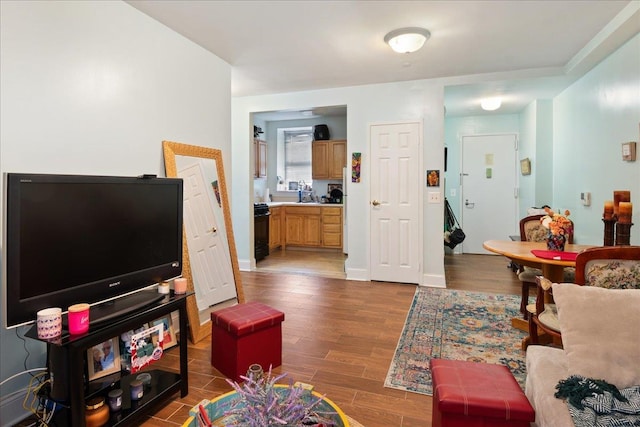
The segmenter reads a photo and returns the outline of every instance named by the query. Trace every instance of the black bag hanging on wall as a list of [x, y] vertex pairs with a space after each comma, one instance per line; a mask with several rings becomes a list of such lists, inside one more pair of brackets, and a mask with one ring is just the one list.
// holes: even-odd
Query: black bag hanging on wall
[[447, 199], [445, 197], [445, 210], [444, 214], [445, 218], [445, 235], [444, 244], [450, 248], [453, 249], [459, 244], [463, 242], [466, 236], [459, 224], [457, 219], [454, 214], [449, 204]]
[[314, 140], [329, 140], [330, 138], [328, 126], [325, 124], [319, 124], [314, 126]]

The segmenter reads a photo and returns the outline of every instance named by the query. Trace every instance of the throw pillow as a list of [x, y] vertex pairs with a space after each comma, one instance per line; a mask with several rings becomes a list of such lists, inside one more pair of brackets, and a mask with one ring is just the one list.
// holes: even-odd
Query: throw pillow
[[553, 294], [557, 307], [564, 349], [568, 360], [569, 375], [580, 375], [588, 378], [602, 379], [615, 385], [620, 389], [633, 386], [640, 385], [640, 363], [638, 358], [640, 354], [640, 289], [608, 289], [564, 283], [553, 285]]

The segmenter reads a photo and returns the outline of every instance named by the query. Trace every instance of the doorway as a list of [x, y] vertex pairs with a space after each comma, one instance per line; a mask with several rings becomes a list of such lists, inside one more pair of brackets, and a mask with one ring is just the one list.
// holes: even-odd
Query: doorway
[[462, 246], [462, 253], [481, 254], [492, 254], [481, 246], [484, 241], [494, 239], [506, 239], [517, 232], [518, 185], [517, 180], [517, 134], [495, 134], [493, 135], [471, 135], [462, 137], [461, 194], [461, 224], [466, 236]]
[[[257, 137], [267, 142], [267, 177], [254, 177], [251, 181], [253, 185], [250, 190], [253, 202], [296, 203], [298, 199], [297, 186], [312, 184], [314, 194], [319, 198], [327, 194], [329, 185], [337, 183], [343, 185], [341, 179], [313, 179], [311, 168], [311, 153], [306, 154], [306, 158], [295, 158], [288, 163], [284, 157], [287, 152], [284, 142], [279, 144], [285, 129], [303, 129], [312, 130], [314, 125], [327, 124], [330, 139], [347, 139], [347, 109], [345, 105], [319, 107], [307, 107], [296, 110], [256, 112], [251, 114], [251, 124], [261, 130]], [[318, 248], [299, 248], [292, 246], [283, 251], [278, 248], [272, 249], [267, 257], [255, 262], [256, 271], [290, 273], [345, 278], [344, 265], [346, 257], [341, 250]], [[292, 168], [308, 167], [309, 171], [308, 176], [288, 176], [288, 171]], [[254, 217], [254, 232], [256, 230]]]

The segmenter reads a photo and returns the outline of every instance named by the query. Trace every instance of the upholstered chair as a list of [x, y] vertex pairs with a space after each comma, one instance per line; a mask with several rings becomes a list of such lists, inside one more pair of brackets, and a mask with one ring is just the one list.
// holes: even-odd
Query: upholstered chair
[[[578, 254], [576, 259], [575, 278], [575, 285], [594, 286], [611, 289], [640, 289], [640, 246], [613, 246], [605, 247], [590, 248]], [[537, 292], [535, 311], [530, 315], [529, 326], [530, 344], [539, 344], [539, 330], [545, 332], [557, 342], [561, 342], [561, 333], [556, 308], [552, 301], [551, 282], [541, 276], [536, 276]], [[594, 310], [597, 310], [597, 301], [594, 301]]]
[[[528, 319], [529, 314], [527, 307], [530, 293], [530, 289], [536, 287], [536, 277], [542, 275], [542, 271], [537, 268], [521, 266], [518, 271], [518, 278], [521, 282], [521, 299], [520, 310], [525, 320]], [[538, 242], [545, 242], [548, 231], [541, 223], [541, 218], [545, 215], [531, 215], [520, 220], [520, 235], [521, 241]], [[575, 269], [571, 268], [564, 268], [564, 282], [573, 282], [575, 278]], [[568, 237], [568, 243], [573, 243], [573, 232]]]

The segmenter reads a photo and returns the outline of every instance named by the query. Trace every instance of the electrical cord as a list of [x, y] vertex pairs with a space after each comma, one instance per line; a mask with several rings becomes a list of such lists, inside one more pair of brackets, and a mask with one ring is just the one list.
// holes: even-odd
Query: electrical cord
[[46, 398], [41, 392], [42, 388], [51, 383], [49, 379], [41, 380], [47, 375], [46, 371], [41, 373], [37, 374], [30, 380], [28, 389], [23, 402], [23, 408], [33, 414], [39, 421], [39, 426], [44, 427], [48, 426], [48, 425], [56, 411], [57, 403]]
[[26, 370], [15, 374], [7, 378], [1, 382], [0, 381], [0, 386], [4, 385], [4, 384], [13, 379], [23, 374], [29, 373], [31, 376], [35, 378], [31, 373], [32, 372], [43, 371], [47, 371], [47, 368], [34, 368], [32, 369]]
[[15, 331], [16, 337], [23, 341], [23, 347], [26, 353], [27, 354], [23, 363], [25, 371], [27, 371], [28, 370], [27, 365], [27, 361], [30, 356], [30, 353], [27, 347], [27, 343], [25, 338], [24, 337], [19, 335], [18, 330], [16, 327]]

